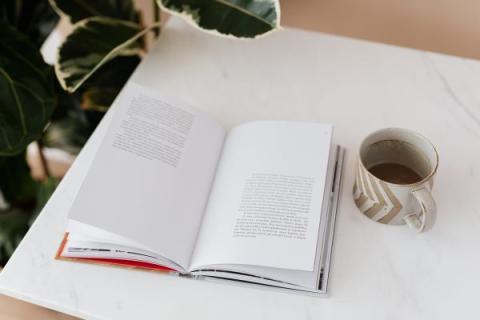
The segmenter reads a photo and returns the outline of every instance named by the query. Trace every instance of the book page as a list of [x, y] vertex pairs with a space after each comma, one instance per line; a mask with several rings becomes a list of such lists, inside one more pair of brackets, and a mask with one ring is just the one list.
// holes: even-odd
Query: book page
[[319, 226], [326, 183], [326, 178], [331, 145], [332, 126], [313, 123], [269, 121], [244, 124], [231, 130], [227, 136], [194, 254], [191, 269], [196, 269], [209, 265], [230, 264], [240, 264], [297, 270], [312, 271], [314, 268]]
[[320, 220], [318, 241], [317, 244], [313, 271], [308, 271], [266, 267], [256, 265], [234, 264], [211, 265], [198, 271], [193, 270], [192, 274], [228, 278], [237, 274], [241, 274], [248, 277], [250, 282], [259, 283], [264, 283], [263, 280], [268, 279], [275, 282], [277, 286], [285, 287], [285, 283], [314, 290], [318, 290], [321, 276], [324, 271], [325, 264], [328, 263], [326, 256], [330, 251], [330, 243], [328, 242], [329, 230], [335, 215], [336, 206], [334, 202], [339, 194], [338, 188], [339, 184], [338, 175], [341, 170], [338, 166], [339, 165], [337, 148], [334, 146], [331, 151], [328, 165], [326, 183], [324, 196], [322, 206], [322, 212]]
[[166, 258], [170, 259], [186, 269], [190, 260], [223, 143], [225, 132], [221, 126], [206, 114], [187, 106], [173, 98], [165, 96], [129, 82], [114, 104], [113, 117], [112, 122], [77, 196], [73, 204], [70, 214], [71, 219], [114, 233], [140, 243]]

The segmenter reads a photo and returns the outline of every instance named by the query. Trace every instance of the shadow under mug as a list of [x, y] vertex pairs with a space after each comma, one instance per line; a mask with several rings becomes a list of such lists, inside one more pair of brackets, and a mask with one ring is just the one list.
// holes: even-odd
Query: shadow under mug
[[[359, 151], [355, 182], [353, 192], [355, 203], [361, 212], [371, 219], [380, 223], [394, 225], [406, 224], [414, 230], [418, 232], [426, 231], [432, 227], [436, 219], [436, 204], [431, 192], [433, 185], [433, 179], [438, 167], [438, 154], [433, 144], [425, 137], [413, 131], [400, 128], [388, 128], [376, 131], [366, 137], [361, 144]], [[396, 174], [401, 175], [394, 168], [406, 168], [413, 171], [418, 180], [403, 182], [396, 179], [389, 179], [371, 172], [380, 165], [390, 166], [389, 178], [395, 178]]]

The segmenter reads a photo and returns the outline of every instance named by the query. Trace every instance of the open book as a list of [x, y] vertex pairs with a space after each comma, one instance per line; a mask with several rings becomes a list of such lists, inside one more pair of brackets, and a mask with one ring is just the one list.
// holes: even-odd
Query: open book
[[324, 292], [326, 288], [342, 161], [342, 150], [332, 144], [332, 125], [305, 122], [265, 121], [245, 123], [227, 131], [209, 115], [186, 105], [175, 98], [162, 95], [130, 82], [116, 100], [111, 123], [69, 213], [69, 221], [64, 240], [56, 258], [114, 264], [167, 271], [171, 273], [201, 279], [226, 279], [312, 292]]

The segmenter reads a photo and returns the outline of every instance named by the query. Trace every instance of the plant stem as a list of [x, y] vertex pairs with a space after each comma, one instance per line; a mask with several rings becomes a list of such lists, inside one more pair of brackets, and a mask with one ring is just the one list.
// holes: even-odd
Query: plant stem
[[[154, 21], [153, 21], [155, 24], [160, 22], [161, 20], [161, 16], [160, 9], [157, 3], [156, 4], [156, 0], [152, 0], [153, 8], [153, 17]], [[156, 39], [159, 36], [160, 32], [160, 26], [159, 26], [154, 29], [154, 35]]]
[[36, 140], [36, 142], [40, 159], [41, 161], [42, 168], [47, 178], [51, 177], [50, 171], [44, 154], [43, 151], [44, 145], [43, 147], [43, 143], [40, 138], [39, 140]]

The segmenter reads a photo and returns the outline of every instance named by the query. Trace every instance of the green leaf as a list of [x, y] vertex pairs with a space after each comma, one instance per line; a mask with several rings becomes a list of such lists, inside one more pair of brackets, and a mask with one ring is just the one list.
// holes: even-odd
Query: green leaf
[[253, 38], [259, 35], [265, 34], [278, 28], [280, 24], [280, 10], [278, 0], [157, 0], [157, 2], [165, 11], [183, 18], [202, 29], [225, 35], [229, 35], [242, 38]]
[[15, 206], [27, 207], [32, 205], [35, 201], [35, 197], [37, 190], [37, 185], [31, 176], [29, 167], [26, 161], [26, 156], [24, 151], [21, 154], [10, 157], [0, 157], [0, 191], [5, 199], [10, 205]]
[[50, 0], [52, 7], [61, 15], [68, 17], [71, 23], [75, 23], [86, 18], [98, 16], [108, 17], [135, 22], [139, 22], [139, 13], [136, 11], [132, 0]]
[[47, 0], [2, 0], [0, 4], [0, 21], [7, 23], [16, 28], [20, 32], [27, 35], [37, 48], [40, 48], [47, 37], [52, 31], [58, 22], [59, 17], [52, 8]]
[[29, 228], [30, 214], [20, 209], [16, 208], [15, 209], [9, 210], [5, 212], [0, 210], [0, 266], [6, 263], [28, 230]]
[[81, 21], [74, 25], [74, 30], [67, 38], [60, 48], [58, 59], [55, 65], [55, 72], [63, 88], [70, 92], [74, 92], [94, 73], [103, 65], [117, 56], [128, 56], [137, 55], [143, 51], [143, 42], [139, 40], [155, 25], [144, 29], [134, 23], [116, 19], [101, 17], [93, 17]]
[[40, 137], [55, 107], [56, 102], [52, 87], [53, 83], [51, 67], [45, 64], [39, 52], [29, 39], [8, 25], [0, 23], [0, 156], [14, 155], [23, 151], [30, 142]]

